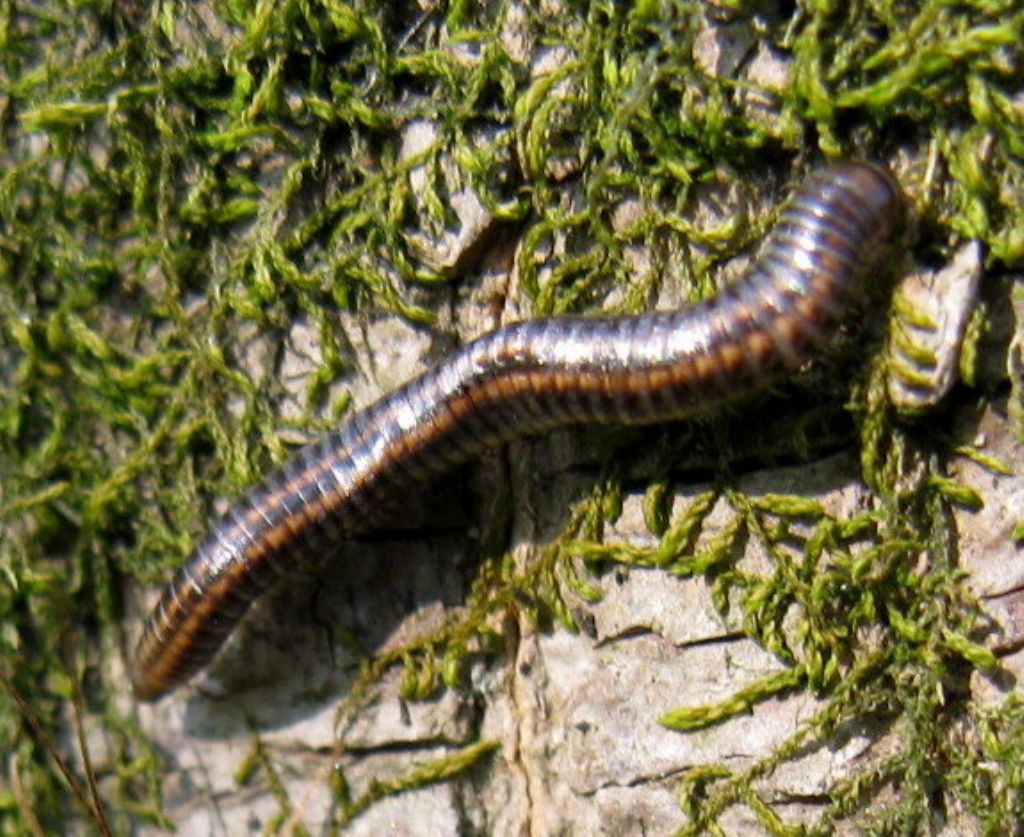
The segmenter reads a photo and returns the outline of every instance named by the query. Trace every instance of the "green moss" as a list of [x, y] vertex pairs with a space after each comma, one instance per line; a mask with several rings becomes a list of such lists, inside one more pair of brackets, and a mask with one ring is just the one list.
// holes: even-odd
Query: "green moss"
[[424, 787], [460, 776], [475, 766], [500, 746], [499, 742], [486, 740], [462, 748], [440, 758], [426, 761], [416, 767], [405, 777], [399, 780], [387, 782], [375, 782], [369, 791], [357, 800], [348, 800], [343, 797], [342, 815], [336, 824], [340, 828], [362, 813], [377, 800]]
[[[769, 3], [727, 3], [714, 12], [747, 22], [765, 49], [794, 59], [789, 86], [764, 93], [770, 119], [756, 119], [739, 103], [751, 85], [705, 74], [691, 58], [702, 12], [671, 1], [572, 3], [561, 16], [525, 9], [524, 35], [566, 55], [555, 71], [530, 76], [501, 40], [513, 6], [454, 3], [431, 10], [385, 2], [210, 3], [167, 0], [150, 6], [133, 2], [0, 4], [0, 371], [0, 661], [23, 707], [0, 691], [0, 751], [11, 754], [0, 789], [0, 834], [51, 827], [88, 813], [67, 800], [59, 769], [41, 737], [23, 734], [28, 715], [58, 740], [78, 690], [101, 723], [118, 773], [104, 802], [117, 826], [132, 816], [160, 823], [159, 761], [117, 700], [124, 584], [153, 584], [181, 561], [212, 515], [213, 497], [236, 495], [287, 454], [287, 431], [320, 432], [345, 412], [349, 401], [329, 388], [347, 370], [337, 309], [433, 324], [447, 270], [425, 266], [412, 233], [438, 234], [451, 224], [451, 193], [471, 188], [500, 224], [523, 225], [517, 270], [535, 314], [598, 309], [614, 290], [619, 311], [641, 310], [667, 281], [696, 299], [714, 292], [716, 268], [760, 238], [776, 204], [718, 222], [694, 216], [696, 189], [735, 182], [740, 204], [762, 205], [761, 183], [797, 179], [819, 156], [909, 156], [905, 180], [921, 221], [920, 252], [944, 254], [951, 232], [983, 241], [994, 273], [1024, 256], [1024, 120], [1016, 103], [1024, 17], [1013, 2], [806, 4], [784, 21]], [[722, 612], [738, 605], [744, 631], [790, 666], [785, 673], [710, 707], [686, 707], [668, 716], [690, 728], [715, 721], [785, 688], [810, 688], [825, 706], [770, 758], [737, 775], [714, 765], [693, 771], [680, 794], [693, 831], [715, 831], [721, 811], [745, 804], [769, 832], [786, 830], [751, 783], [849, 719], [878, 716], [900, 732], [903, 749], [833, 788], [818, 831], [870, 807], [877, 789], [898, 782], [907, 793], [869, 821], [876, 830], [913, 830], [925, 823], [933, 789], [962, 801], [990, 831], [1020, 820], [1021, 706], [981, 710], [945, 688], [946, 677], [996, 665], [976, 639], [977, 614], [953, 562], [951, 504], [975, 508], [985, 501], [943, 473], [953, 445], [902, 424], [884, 400], [886, 360], [874, 348], [850, 395], [864, 475], [878, 508], [850, 519], [833, 519], [812, 497], [746, 497], [731, 487], [729, 457], [810, 453], [808, 435], [799, 430], [769, 451], [735, 433], [709, 463], [719, 484], [671, 517], [671, 447], [646, 495], [645, 518], [658, 543], [647, 550], [602, 542], [603, 524], [621, 509], [620, 457], [530, 568], [517, 570], [504, 555], [483, 561], [461, 616], [429, 638], [371, 661], [350, 699], [353, 712], [384, 671], [405, 663], [405, 694], [415, 698], [460, 685], [467, 659], [501, 648], [493, 616], [512, 608], [537, 621], [576, 625], [567, 597], [598, 595], [587, 569], [617, 562], [707, 578]], [[258, 335], [276, 356], [298, 317], [312, 324], [321, 350], [294, 421], [280, 419], [286, 394], [273, 362], [251, 377], [242, 363], [243, 335]], [[343, 807], [351, 817], [384, 794], [459, 775], [493, 746], [483, 741]], [[437, 140], [414, 157], [401, 157], [401, 131], [417, 119], [435, 124]], [[751, 538], [776, 561], [773, 575], [758, 578], [735, 563]], [[699, 540], [706, 517], [721, 498], [733, 516], [714, 539]], [[636, 246], [650, 255], [652, 270], [637, 277], [626, 256]], [[634, 200], [640, 212], [627, 226], [615, 222], [615, 209]], [[458, 57], [437, 34], [440, 24], [473, 58]], [[419, 165], [429, 175], [414, 196], [408, 174]], [[274, 777], [271, 755], [260, 749], [259, 776]], [[863, 648], [858, 630], [877, 629], [880, 644]], [[802, 616], [794, 629], [782, 624], [794, 607]]]

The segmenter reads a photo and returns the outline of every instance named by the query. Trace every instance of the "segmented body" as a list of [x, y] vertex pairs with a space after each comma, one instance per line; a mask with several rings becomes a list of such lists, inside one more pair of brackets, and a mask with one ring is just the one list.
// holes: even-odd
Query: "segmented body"
[[808, 360], [860, 295], [865, 280], [877, 270], [903, 224], [904, 202], [898, 185], [884, 169], [866, 163], [842, 163], [817, 172], [795, 193], [747, 276], [709, 300], [677, 312], [605, 318], [557, 317], [519, 323], [490, 333], [466, 345], [439, 365], [357, 414], [332, 433], [297, 452], [283, 468], [230, 507], [176, 575], [152, 613], [139, 642], [132, 670], [135, 695], [153, 700], [182, 683], [210, 661], [255, 599], [313, 549], [320, 555], [371, 524], [380, 502], [494, 446], [560, 425], [585, 422], [654, 423], [692, 415], [759, 387]]

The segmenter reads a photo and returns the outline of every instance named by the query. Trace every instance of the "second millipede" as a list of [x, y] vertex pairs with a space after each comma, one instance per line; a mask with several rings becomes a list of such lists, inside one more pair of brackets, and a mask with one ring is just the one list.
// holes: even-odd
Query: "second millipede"
[[155, 607], [141, 635], [131, 668], [135, 697], [154, 700], [188, 680], [212, 659], [256, 598], [294, 569], [301, 556], [315, 549], [319, 555], [372, 525], [379, 501], [514, 438], [573, 423], [656, 424], [693, 415], [759, 388], [808, 361], [862, 295], [865, 283], [882, 270], [905, 224], [905, 203], [900, 187], [885, 168], [864, 162], [844, 162], [816, 171], [790, 199], [758, 258], [744, 278], [704, 302], [675, 312], [613, 317], [555, 317], [522, 322], [488, 333], [459, 349], [435, 368], [380, 399], [316, 442], [299, 450], [280, 470], [232, 505], [181, 567]]

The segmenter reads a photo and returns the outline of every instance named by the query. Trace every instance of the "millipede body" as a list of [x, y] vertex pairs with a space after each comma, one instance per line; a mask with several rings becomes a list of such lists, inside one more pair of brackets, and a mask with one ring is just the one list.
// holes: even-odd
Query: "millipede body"
[[572, 423], [655, 423], [689, 416], [760, 387], [804, 363], [827, 338], [883, 263], [904, 224], [904, 201], [898, 185], [886, 170], [871, 164], [847, 161], [818, 171], [793, 195], [747, 276], [704, 302], [675, 312], [613, 317], [556, 317], [518, 323], [486, 334], [461, 348], [437, 366], [356, 414], [336, 430], [298, 451], [281, 469], [232, 505], [181, 567], [155, 607], [143, 631], [132, 666], [134, 693], [141, 700], [154, 700], [187, 680], [210, 661], [257, 597], [293, 569], [303, 555], [324, 553], [371, 525], [380, 502], [486, 450], [517, 437]]

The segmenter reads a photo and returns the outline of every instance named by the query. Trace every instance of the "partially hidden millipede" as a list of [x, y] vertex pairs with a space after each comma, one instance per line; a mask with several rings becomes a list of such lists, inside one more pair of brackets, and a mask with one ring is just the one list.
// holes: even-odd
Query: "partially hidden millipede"
[[229, 508], [176, 574], [155, 607], [141, 635], [131, 669], [135, 696], [153, 701], [187, 680], [211, 660], [255, 600], [310, 552], [320, 555], [372, 525], [380, 502], [510, 439], [573, 423], [653, 424], [690, 416], [757, 389], [807, 361], [861, 296], [873, 274], [882, 271], [905, 222], [905, 202], [899, 186], [885, 168], [862, 162], [844, 162], [819, 170], [793, 195], [747, 276], [708, 300], [676, 312], [614, 317], [555, 317], [517, 323], [488, 333], [462, 347], [437, 366], [356, 414], [333, 432], [297, 451], [283, 467]]

